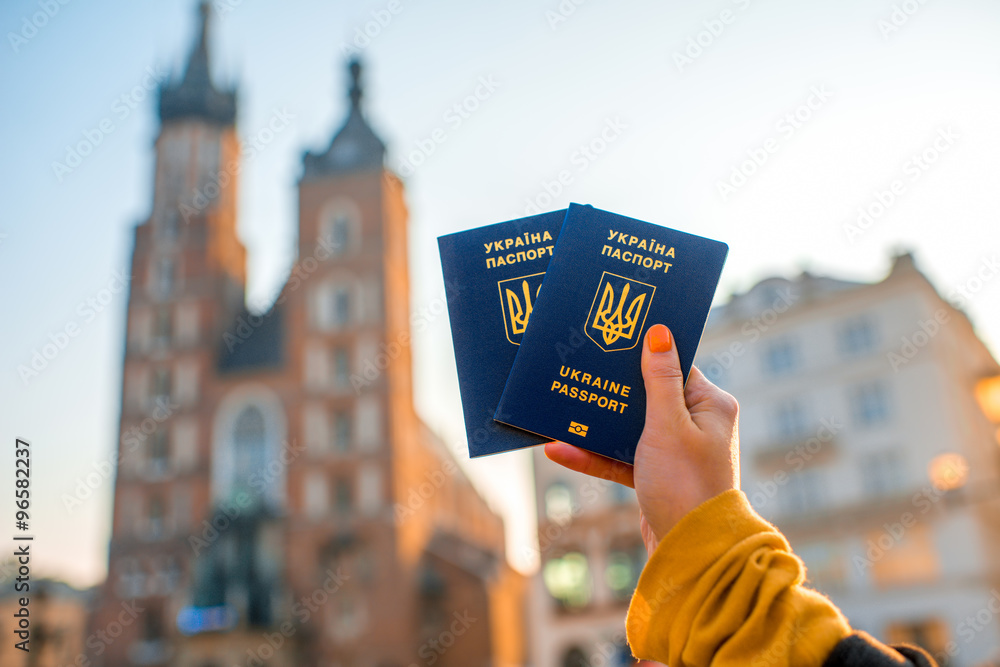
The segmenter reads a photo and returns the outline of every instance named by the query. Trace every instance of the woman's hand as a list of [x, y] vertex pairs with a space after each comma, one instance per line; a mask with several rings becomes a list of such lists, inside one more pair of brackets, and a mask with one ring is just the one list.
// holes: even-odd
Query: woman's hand
[[641, 512], [640, 528], [650, 556], [660, 541], [683, 516], [703, 502], [729, 489], [739, 488], [738, 403], [731, 395], [715, 386], [696, 368], [692, 368], [685, 388], [672, 333], [663, 324], [656, 324], [647, 331], [642, 354], [642, 370], [646, 392], [646, 409], [645, 426], [636, 449], [634, 467], [601, 456], [562, 442], [545, 444], [546, 457], [572, 470], [634, 487]]

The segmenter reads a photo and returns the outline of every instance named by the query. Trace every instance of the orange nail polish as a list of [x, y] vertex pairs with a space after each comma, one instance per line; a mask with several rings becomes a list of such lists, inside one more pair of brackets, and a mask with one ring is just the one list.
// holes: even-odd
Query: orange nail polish
[[649, 329], [648, 340], [648, 345], [651, 352], [657, 353], [661, 353], [670, 351], [672, 347], [672, 337], [668, 328], [661, 324], [656, 324]]

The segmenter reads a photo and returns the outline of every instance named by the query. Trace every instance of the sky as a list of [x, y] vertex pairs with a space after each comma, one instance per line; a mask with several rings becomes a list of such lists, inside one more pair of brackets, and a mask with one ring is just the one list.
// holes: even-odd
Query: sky
[[[250, 305], [264, 308], [286, 277], [293, 258], [297, 217], [295, 187], [304, 150], [324, 149], [346, 113], [346, 57], [355, 52], [364, 60], [365, 103], [370, 123], [389, 146], [388, 166], [404, 176], [410, 210], [411, 308], [427, 308], [443, 295], [436, 236], [579, 202], [724, 241], [731, 246], [716, 303], [770, 276], [809, 272], [871, 282], [884, 277], [894, 252], [911, 249], [919, 267], [946, 297], [959, 291], [978, 333], [995, 353], [1000, 343], [1000, 280], [994, 280], [1000, 239], [1000, 5], [986, 0], [844, 0], [838, 3], [783, 0], [715, 0], [697, 3], [627, 0], [412, 1], [214, 0], [212, 45], [216, 79], [240, 86], [239, 136], [254, 136], [278, 112], [292, 121], [243, 166], [238, 231], [248, 250]], [[0, 356], [0, 484], [13, 485], [15, 436], [31, 441], [35, 571], [89, 586], [105, 576], [113, 476], [106, 472], [115, 447], [120, 404], [127, 274], [134, 228], [151, 210], [156, 85], [179, 72], [195, 38], [195, 2], [12, 0], [0, 4], [0, 147], [0, 305], [5, 316]], [[437, 317], [414, 341], [417, 408], [430, 426], [442, 434], [492, 506], [505, 515], [513, 564], [530, 572], [534, 524], [528, 452], [467, 460], [447, 317]], [[44, 345], [65, 342], [35, 377], [19, 372]], [[0, 520], [13, 527], [13, 501], [2, 502]], [[61, 497], [90, 494], [79, 506], [66, 507]]]

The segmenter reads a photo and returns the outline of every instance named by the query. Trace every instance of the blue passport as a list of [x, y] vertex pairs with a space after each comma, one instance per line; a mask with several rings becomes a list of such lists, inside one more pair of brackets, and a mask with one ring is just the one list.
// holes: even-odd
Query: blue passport
[[438, 238], [465, 425], [470, 456], [476, 457], [539, 444], [547, 439], [493, 420], [496, 409], [525, 331], [566, 213], [565, 209], [442, 236]]
[[546, 275], [494, 417], [499, 421], [543, 436], [545, 440], [560, 440], [631, 465], [644, 424], [646, 404], [641, 367], [642, 345], [647, 328], [660, 322], [672, 331], [686, 381], [698, 346], [729, 247], [723, 243], [583, 205], [569, 205]]

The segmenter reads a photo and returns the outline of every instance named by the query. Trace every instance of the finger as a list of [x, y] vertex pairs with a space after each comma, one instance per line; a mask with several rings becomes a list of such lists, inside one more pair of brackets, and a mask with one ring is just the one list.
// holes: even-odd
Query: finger
[[686, 404], [690, 412], [693, 414], [697, 408], [710, 401], [715, 392], [720, 391], [717, 386], [712, 383], [697, 366], [692, 366], [691, 370], [688, 376], [684, 389]]
[[595, 477], [615, 482], [634, 489], [633, 467], [621, 462], [616, 461], [560, 441], [545, 444], [544, 450], [545, 454], [550, 460], [571, 470]]
[[674, 431], [677, 427], [690, 422], [690, 416], [685, 401], [683, 384], [684, 380], [673, 336], [667, 327], [661, 324], [654, 324], [647, 332], [642, 351], [642, 370], [646, 392], [646, 428], [660, 428], [667, 432]]
[[712, 415], [720, 417], [731, 422], [735, 419], [738, 412], [738, 404], [733, 396], [712, 383], [697, 367], [692, 367], [685, 389], [687, 405], [693, 421], [701, 426], [701, 417], [705, 415]]

